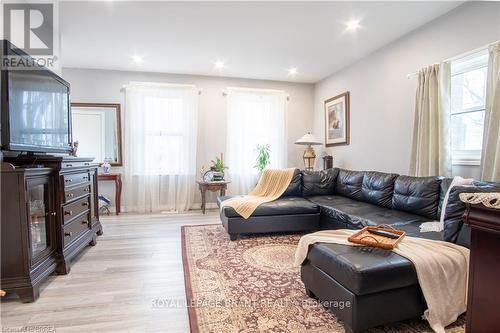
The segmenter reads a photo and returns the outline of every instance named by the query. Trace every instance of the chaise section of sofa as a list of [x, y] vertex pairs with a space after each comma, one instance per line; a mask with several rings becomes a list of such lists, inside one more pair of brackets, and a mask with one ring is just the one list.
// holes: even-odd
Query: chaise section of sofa
[[[250, 218], [246, 219], [242, 218], [232, 207], [223, 207], [220, 211], [220, 216], [222, 224], [228, 233], [231, 240], [236, 240], [240, 234], [252, 234], [263, 233], [284, 232], [315, 231], [319, 229], [319, 217], [320, 213], [318, 205], [302, 197], [302, 174], [299, 169], [295, 169], [294, 175], [290, 184], [282, 197], [275, 201], [262, 204], [255, 210]], [[217, 198], [217, 204], [220, 209], [223, 201], [235, 196], [226, 196]]]

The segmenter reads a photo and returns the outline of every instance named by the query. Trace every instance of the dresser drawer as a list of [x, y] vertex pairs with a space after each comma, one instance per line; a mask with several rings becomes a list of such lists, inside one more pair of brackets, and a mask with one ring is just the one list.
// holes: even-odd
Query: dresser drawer
[[64, 234], [64, 248], [68, 245], [74, 240], [78, 238], [78, 237], [89, 229], [90, 222], [90, 218], [89, 214], [85, 214], [75, 219], [69, 224], [63, 226]]
[[86, 183], [90, 181], [90, 176], [89, 172], [81, 172], [83, 173], [65, 174], [63, 175], [64, 183], [64, 187], [68, 187], [83, 183]]
[[86, 211], [89, 210], [90, 206], [90, 197], [86, 196], [72, 203], [67, 204], [63, 206], [63, 210], [64, 224], [68, 223], [69, 222], [77, 216]]
[[89, 184], [85, 184], [85, 185], [74, 188], [69, 189], [65, 189], [64, 202], [65, 203], [69, 202], [75, 199], [89, 194], [91, 189], [91, 185]]

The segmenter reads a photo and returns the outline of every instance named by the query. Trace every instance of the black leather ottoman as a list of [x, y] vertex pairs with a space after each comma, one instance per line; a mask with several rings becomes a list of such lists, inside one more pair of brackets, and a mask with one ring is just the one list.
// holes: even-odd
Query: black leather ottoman
[[[284, 197], [277, 200], [260, 205], [254, 212], [250, 218], [244, 220], [232, 207], [225, 207], [220, 211], [220, 215], [222, 224], [228, 233], [231, 240], [236, 240], [239, 234], [258, 233], [286, 232], [305, 231], [315, 231], [319, 229], [319, 225], [320, 213], [318, 205], [300, 197]], [[223, 201], [232, 197], [217, 197], [217, 203], [219, 207]]]
[[306, 260], [301, 269], [301, 278], [310, 297], [314, 297], [325, 303], [345, 325], [346, 332], [359, 332], [375, 326], [412, 318], [422, 315], [426, 307], [413, 264], [407, 259], [389, 251], [367, 247], [357, 247], [334, 244], [317, 243], [311, 246]]

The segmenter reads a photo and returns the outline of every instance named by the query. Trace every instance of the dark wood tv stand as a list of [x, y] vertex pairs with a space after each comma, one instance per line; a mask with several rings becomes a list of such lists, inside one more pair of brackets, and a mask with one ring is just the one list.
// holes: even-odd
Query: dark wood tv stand
[[98, 215], [97, 184], [97, 164], [92, 163], [93, 158], [84, 158], [65, 156], [35, 155], [24, 155], [16, 157], [5, 157], [1, 167], [1, 289], [10, 292], [16, 292], [23, 302], [30, 302], [38, 299], [40, 282], [51, 273], [66, 274], [70, 272], [70, 261], [88, 245], [95, 245], [97, 235], [102, 235], [102, 228]]

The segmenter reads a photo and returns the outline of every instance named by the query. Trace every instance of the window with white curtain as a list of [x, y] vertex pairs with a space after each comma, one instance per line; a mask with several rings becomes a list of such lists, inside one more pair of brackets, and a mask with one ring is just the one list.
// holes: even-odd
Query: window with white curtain
[[144, 110], [145, 124], [144, 132], [145, 136], [144, 144], [150, 152], [157, 152], [146, 155], [147, 161], [143, 169], [137, 170], [146, 174], [167, 175], [183, 174], [189, 171], [189, 167], [182, 162], [182, 159], [173, 157], [182, 155], [182, 151], [187, 148], [188, 142], [189, 131], [186, 117], [183, 117], [185, 100], [181, 97], [171, 96], [167, 97], [159, 96], [145, 96], [145, 106]]
[[452, 160], [452, 164], [471, 165], [479, 165], [481, 157], [485, 113], [486, 95], [486, 85], [488, 61], [488, 55], [487, 50], [485, 50], [451, 62], [451, 138]]
[[194, 198], [195, 178], [196, 171], [198, 92], [194, 86], [184, 85], [149, 83], [132, 83], [126, 86], [125, 93], [126, 99], [124, 116], [125, 120], [124, 171], [126, 184], [125, 189], [125, 202], [127, 211], [148, 212], [156, 212], [165, 210], [174, 211], [182, 211], [190, 209]]
[[127, 92], [127, 107], [132, 146], [138, 148], [134, 151], [133, 172], [138, 175], [174, 175], [194, 173], [195, 168], [197, 120], [197, 93], [192, 86], [137, 83], [129, 85]]
[[258, 172], [256, 168], [257, 144], [268, 144], [270, 148], [270, 168], [286, 168], [286, 112], [287, 96], [285, 91], [241, 88], [227, 88], [227, 158], [228, 172], [231, 178], [231, 190], [235, 193], [245, 194], [255, 186], [257, 179]]

